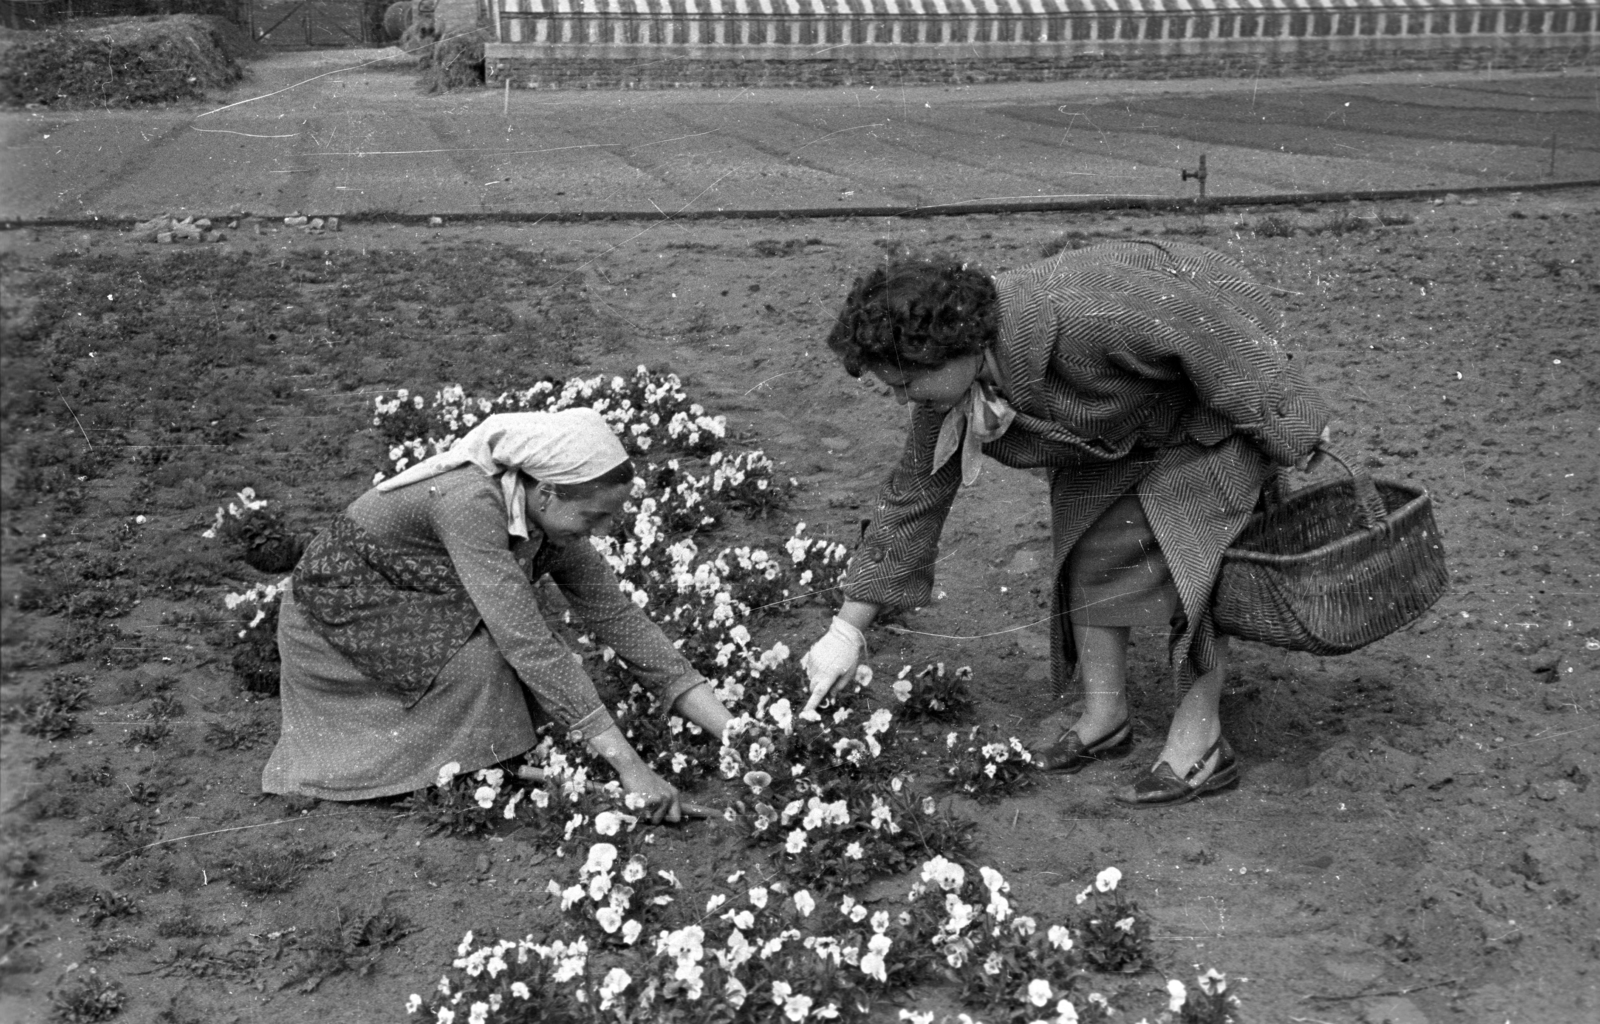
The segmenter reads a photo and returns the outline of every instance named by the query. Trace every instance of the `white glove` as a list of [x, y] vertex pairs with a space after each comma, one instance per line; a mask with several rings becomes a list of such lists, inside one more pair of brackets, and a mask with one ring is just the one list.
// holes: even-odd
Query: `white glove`
[[802, 715], [813, 712], [838, 684], [853, 675], [866, 649], [865, 637], [860, 630], [836, 615], [828, 631], [810, 649], [801, 661], [801, 666], [808, 676], [811, 693]]

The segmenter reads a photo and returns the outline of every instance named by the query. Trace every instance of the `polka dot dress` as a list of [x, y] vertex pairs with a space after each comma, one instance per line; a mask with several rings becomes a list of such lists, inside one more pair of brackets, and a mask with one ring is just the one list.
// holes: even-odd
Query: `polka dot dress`
[[[279, 614], [283, 733], [264, 770], [263, 790], [338, 800], [366, 799], [408, 792], [432, 783], [440, 766], [454, 760], [467, 772], [518, 755], [535, 744], [535, 721], [522, 687], [532, 693], [535, 712], [588, 738], [613, 725], [579, 659], [547, 627], [530, 579], [548, 573], [583, 627], [616, 651], [667, 706], [702, 681], [652, 621], [623, 596], [605, 560], [584, 540], [557, 548], [533, 530], [529, 541], [510, 538], [499, 484], [472, 466], [389, 492], [368, 491], [346, 513], [382, 551], [398, 558], [448, 555], [478, 620], [420, 695], [363, 672], [356, 662], [327, 641], [327, 628], [286, 592]], [[399, 588], [381, 596], [401, 623], [415, 598]], [[405, 630], [375, 631], [368, 643], [405, 648]]]

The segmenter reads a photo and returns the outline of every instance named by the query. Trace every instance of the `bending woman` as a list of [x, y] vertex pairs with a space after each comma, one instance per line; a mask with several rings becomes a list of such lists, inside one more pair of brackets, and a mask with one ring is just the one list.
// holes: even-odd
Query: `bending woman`
[[1173, 668], [1188, 688], [1153, 766], [1116, 798], [1131, 804], [1177, 803], [1237, 782], [1238, 761], [1222, 735], [1218, 706], [1226, 671], [1226, 642], [1212, 626], [1210, 603], [1223, 552], [1244, 526], [1273, 467], [1305, 463], [1325, 436], [1326, 408], [1273, 339], [1282, 317], [1242, 267], [1216, 252], [1185, 244], [1133, 241], [1097, 245], [991, 277], [960, 264], [909, 260], [892, 263], [857, 281], [827, 342], [852, 376], [871, 372], [914, 409], [903, 458], [884, 486], [844, 582], [845, 602], [826, 635], [805, 656], [814, 707], [854, 668], [865, 647], [862, 632], [883, 608], [927, 604], [942, 526], [959, 486], [975, 481], [983, 454], [1010, 466], [1049, 469], [1053, 543], [1052, 668], [1057, 694], [1078, 671], [1086, 709], [1043, 754], [1047, 768], [1068, 773], [1132, 749], [1133, 726], [1126, 694], [1126, 646], [1132, 625], [1167, 627]]
[[649, 799], [655, 820], [677, 820], [681, 812], [676, 790], [640, 759], [610, 716], [578, 657], [549, 631], [532, 584], [548, 573], [584, 626], [615, 651], [670, 709], [718, 736], [730, 718], [725, 706], [655, 625], [623, 595], [609, 566], [586, 537], [607, 530], [632, 490], [633, 465], [600, 414], [589, 409], [489, 416], [452, 448], [380, 484], [357, 499], [306, 551], [283, 598], [279, 621], [283, 730], [263, 774], [264, 791], [352, 801], [408, 792], [432, 783], [442, 765], [455, 761], [467, 772], [519, 755], [536, 744], [535, 726], [548, 719], [585, 741], [614, 767], [625, 789]]

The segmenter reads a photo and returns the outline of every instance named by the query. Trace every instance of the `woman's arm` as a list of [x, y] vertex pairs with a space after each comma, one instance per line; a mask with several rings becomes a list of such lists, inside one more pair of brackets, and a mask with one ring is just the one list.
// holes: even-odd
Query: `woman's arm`
[[645, 798], [648, 815], [654, 824], [665, 820], [675, 822], [681, 820], [682, 808], [677, 790], [646, 764], [622, 733], [619, 727], [613, 724], [607, 729], [591, 737], [588, 742], [592, 750], [607, 761], [617, 773], [619, 780], [625, 791]]
[[[851, 560], [842, 585], [847, 605], [870, 606], [874, 616], [881, 607], [919, 607], [927, 603], [933, 587], [940, 535], [961, 481], [961, 457], [952, 458], [936, 472], [930, 472], [944, 413], [918, 405], [911, 414], [911, 425], [901, 460], [878, 492], [872, 517]], [[871, 620], [857, 626], [853, 618], [865, 613], [864, 607], [852, 610], [852, 624], [863, 629]]]
[[716, 695], [709, 683], [702, 682], [682, 694], [674, 706], [675, 712], [715, 736], [721, 737], [732, 716], [726, 707]]
[[442, 488], [429, 507], [433, 530], [451, 557], [452, 564], [497, 648], [548, 715], [561, 726], [588, 739], [615, 725], [579, 658], [549, 630], [526, 572], [511, 553], [503, 499], [492, 479], [484, 478], [485, 485]]
[[602, 555], [585, 539], [569, 544], [562, 554], [549, 564], [548, 571], [570, 605], [574, 618], [600, 642], [609, 646], [626, 662], [630, 670], [654, 692], [665, 708], [676, 709], [685, 695], [705, 682], [647, 614], [622, 593], [617, 578]]
[[836, 616], [863, 633], [872, 623], [881, 609], [879, 605], [861, 601], [846, 600]]

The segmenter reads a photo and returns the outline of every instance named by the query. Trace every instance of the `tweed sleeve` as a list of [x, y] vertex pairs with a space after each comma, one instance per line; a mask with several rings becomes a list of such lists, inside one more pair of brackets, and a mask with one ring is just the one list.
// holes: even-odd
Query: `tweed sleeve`
[[623, 595], [616, 577], [605, 560], [586, 540], [571, 542], [547, 569], [569, 603], [576, 618], [602, 642], [614, 649], [627, 665], [655, 694], [669, 712], [684, 693], [705, 681], [646, 614]]
[[878, 493], [874, 517], [866, 525], [843, 582], [844, 598], [895, 608], [917, 607], [928, 603], [934, 581], [939, 538], [961, 480], [960, 456], [950, 459], [937, 473], [929, 474], [943, 414], [919, 405], [912, 412], [911, 427], [901, 461]]
[[554, 721], [588, 740], [614, 725], [579, 657], [551, 632], [537, 603], [532, 583], [510, 550], [503, 499], [496, 486], [465, 488], [443, 488], [429, 509], [434, 529], [497, 648], [544, 710]]

